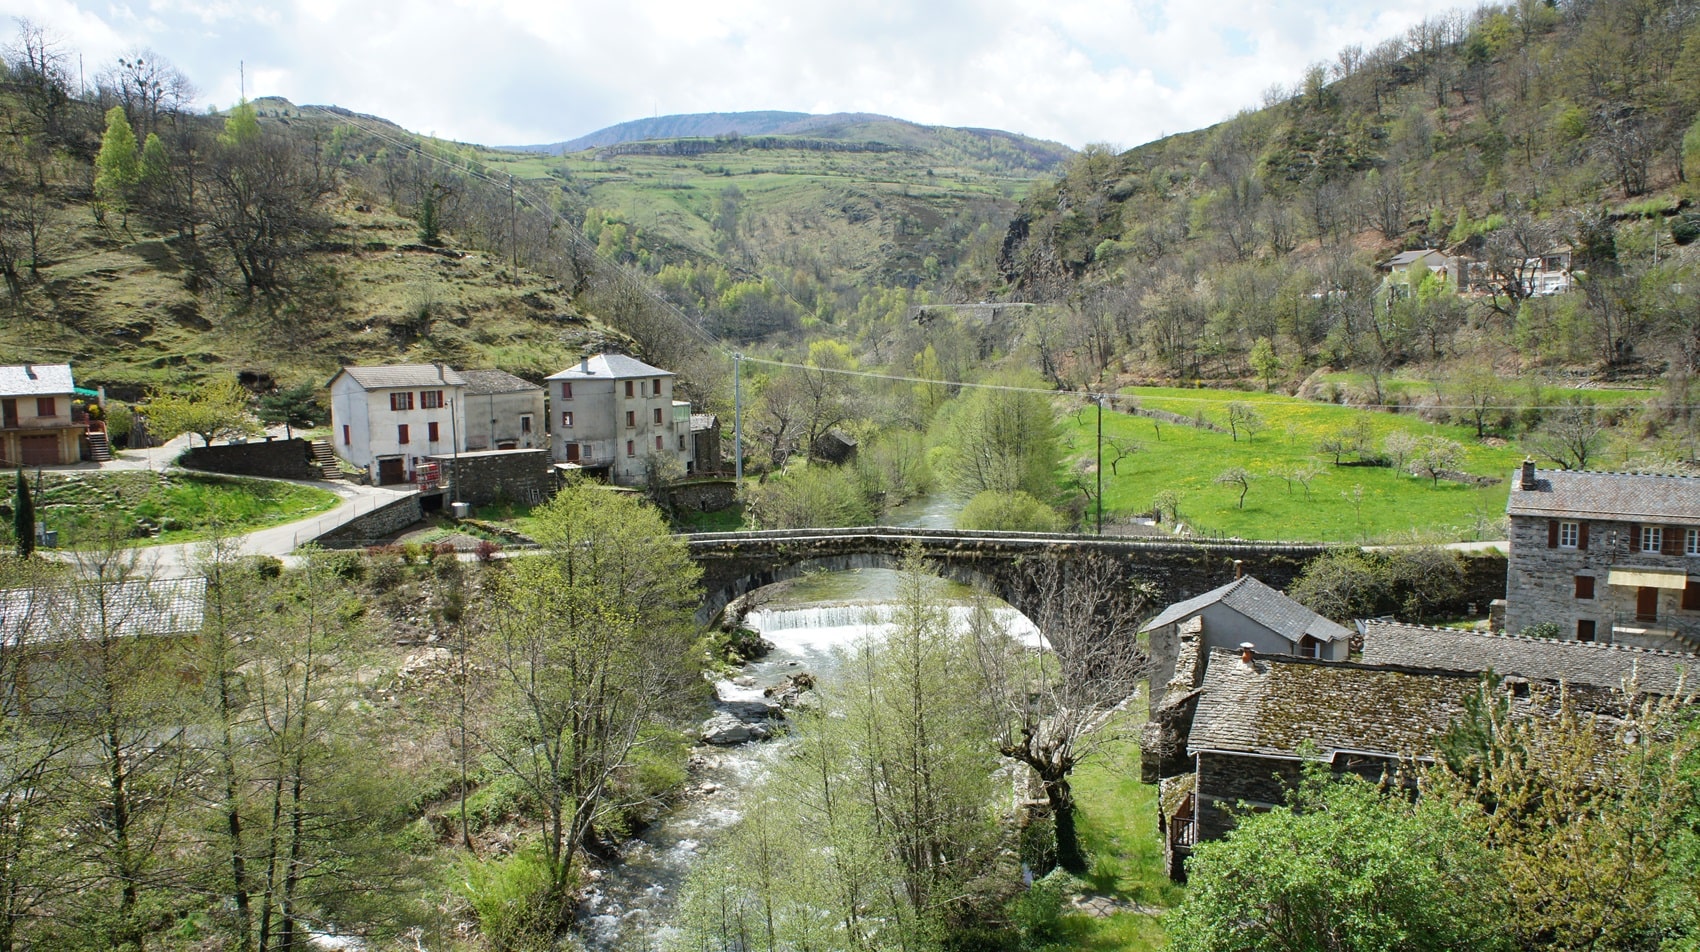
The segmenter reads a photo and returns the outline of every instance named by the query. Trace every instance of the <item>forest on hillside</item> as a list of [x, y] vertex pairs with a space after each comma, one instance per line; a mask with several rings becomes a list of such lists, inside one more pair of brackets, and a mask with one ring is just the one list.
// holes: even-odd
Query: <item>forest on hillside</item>
[[[1411, 365], [1474, 361], [1506, 373], [1557, 371], [1688, 378], [1700, 363], [1700, 304], [1694, 246], [1700, 214], [1693, 208], [1700, 156], [1700, 6], [1686, 0], [1519, 2], [1440, 14], [1371, 48], [1351, 47], [1265, 94], [1263, 106], [1203, 131], [1178, 135], [1120, 154], [1089, 146], [1056, 183], [1033, 190], [1008, 230], [995, 276], [980, 276], [987, 291], [1068, 305], [1067, 344], [1077, 380], [1124, 373], [1187, 380], [1248, 378], [1257, 341], [1268, 341], [1286, 379], [1296, 381], [1320, 366], [1360, 368], [1377, 375]], [[1437, 286], [1389, 303], [1377, 266], [1401, 250], [1440, 249], [1479, 263], [1483, 278], [1470, 290]], [[1571, 251], [1575, 293], [1538, 295], [1515, 279], [1522, 261], [1558, 249]]]

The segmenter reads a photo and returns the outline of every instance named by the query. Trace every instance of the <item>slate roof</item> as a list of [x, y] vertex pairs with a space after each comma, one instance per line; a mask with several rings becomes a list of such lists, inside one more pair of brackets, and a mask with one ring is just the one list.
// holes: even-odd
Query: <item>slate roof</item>
[[463, 376], [448, 366], [433, 364], [402, 364], [364, 367], [343, 367], [340, 373], [346, 374], [364, 389], [371, 390], [413, 387], [465, 386], [466, 382]]
[[693, 433], [711, 430], [718, 424], [716, 415], [708, 413], [692, 413], [690, 417], [690, 428]]
[[465, 382], [466, 392], [470, 395], [489, 395], [536, 391], [544, 390], [539, 386], [500, 369], [458, 371]]
[[1474, 673], [1384, 668], [1360, 664], [1263, 655], [1247, 666], [1231, 650], [1212, 650], [1187, 745], [1189, 754], [1202, 750], [1293, 758], [1307, 740], [1325, 761], [1342, 752], [1431, 759], [1437, 741], [1464, 711], [1465, 699], [1478, 691], [1479, 675]]
[[1245, 576], [1223, 586], [1169, 607], [1143, 626], [1142, 631], [1149, 631], [1190, 617], [1212, 604], [1219, 602], [1296, 644], [1307, 634], [1323, 643], [1350, 638], [1351, 632], [1250, 576]]
[[1534, 489], [1520, 489], [1519, 475], [1513, 474], [1506, 512], [1512, 516], [1556, 516], [1625, 521], [1649, 519], [1653, 521], [1700, 524], [1700, 477], [1672, 476], [1654, 474], [1551, 470], [1537, 470]]
[[1618, 690], [1632, 680], [1641, 692], [1669, 696], [1694, 692], [1700, 685], [1700, 655], [1613, 645], [1426, 627], [1393, 622], [1373, 621], [1366, 624], [1362, 660], [1365, 664], [1411, 666], [1473, 672], [1493, 671], [1497, 674]]
[[564, 380], [593, 378], [616, 379], [661, 376], [673, 376], [672, 372], [654, 367], [632, 357], [616, 354], [598, 354], [546, 378], [550, 380]]
[[0, 641], [7, 645], [54, 643], [90, 637], [92, 620], [104, 613], [115, 634], [122, 636], [186, 634], [201, 629], [205, 597], [205, 578], [199, 577], [172, 579], [136, 580], [105, 584], [103, 589], [92, 583], [38, 591], [29, 589], [0, 590]]
[[68, 364], [40, 364], [0, 366], [0, 396], [41, 396], [71, 394], [75, 390], [71, 368]]
[[1420, 249], [1418, 250], [1406, 251], [1395, 255], [1385, 263], [1384, 267], [1390, 268], [1395, 266], [1412, 264], [1432, 256], [1441, 258], [1443, 265], [1448, 257], [1438, 249]]

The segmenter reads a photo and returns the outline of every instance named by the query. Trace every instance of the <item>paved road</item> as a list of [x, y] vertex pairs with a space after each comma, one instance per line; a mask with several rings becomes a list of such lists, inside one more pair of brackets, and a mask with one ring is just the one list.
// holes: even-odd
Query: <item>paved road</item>
[[[362, 514], [409, 494], [413, 490], [364, 486], [342, 481], [290, 481], [330, 491], [342, 499], [338, 506], [319, 515], [246, 534], [239, 540], [238, 551], [244, 555], [267, 555], [291, 560], [290, 553], [300, 546]], [[126, 450], [118, 452], [113, 460], [100, 464], [86, 462], [70, 467], [55, 467], [56, 470], [167, 470], [193, 438], [185, 435], [149, 450]], [[138, 567], [149, 574], [164, 577], [190, 575], [205, 543], [186, 543], [137, 548]]]

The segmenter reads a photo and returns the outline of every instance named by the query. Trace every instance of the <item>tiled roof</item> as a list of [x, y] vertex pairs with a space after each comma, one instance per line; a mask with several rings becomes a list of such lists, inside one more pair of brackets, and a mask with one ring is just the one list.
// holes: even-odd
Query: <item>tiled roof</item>
[[34, 364], [28, 365], [0, 366], [0, 396], [41, 396], [70, 394], [75, 391], [70, 364]]
[[1340, 752], [1431, 758], [1437, 741], [1464, 710], [1465, 699], [1478, 691], [1479, 674], [1379, 668], [1350, 662], [1331, 662], [1261, 655], [1249, 666], [1228, 650], [1214, 649], [1210, 655], [1188, 743], [1188, 751], [1208, 750], [1291, 757], [1308, 741], [1325, 760]]
[[1498, 674], [1619, 690], [1632, 680], [1641, 692], [1671, 696], [1700, 689], [1700, 655], [1620, 646], [1417, 626], [1392, 622], [1372, 621], [1366, 625], [1362, 661], [1367, 664], [1412, 666], [1474, 672], [1493, 671]]
[[0, 591], [0, 641], [7, 645], [54, 643], [93, 637], [95, 620], [104, 614], [113, 634], [121, 636], [185, 634], [201, 628], [205, 597], [205, 578], [197, 577], [173, 579], [139, 580], [103, 584], [89, 583], [44, 590], [17, 589]]
[[459, 371], [460, 376], [464, 379], [467, 393], [471, 395], [489, 395], [522, 392], [541, 391], [542, 387], [501, 370], [490, 369]]
[[1534, 489], [1520, 489], [1519, 476], [1514, 473], [1506, 511], [1510, 516], [1563, 516], [1595, 519], [1633, 521], [1643, 519], [1700, 524], [1700, 477], [1672, 476], [1652, 474], [1553, 470], [1537, 470]]
[[690, 417], [690, 428], [692, 432], [697, 432], [711, 430], [717, 425], [717, 418], [714, 414], [702, 413], [692, 413]]
[[588, 358], [548, 377], [549, 380], [565, 380], [590, 378], [617, 379], [660, 376], [673, 376], [672, 372], [654, 367], [632, 357], [616, 354], [599, 354]]
[[364, 367], [344, 367], [341, 372], [347, 374], [363, 388], [367, 390], [413, 387], [465, 386], [466, 381], [458, 372], [444, 365], [432, 364], [404, 364]]
[[1323, 643], [1350, 638], [1351, 632], [1254, 578], [1246, 576], [1225, 585], [1185, 601], [1170, 606], [1142, 627], [1146, 631], [1160, 628], [1193, 615], [1214, 603], [1219, 602], [1296, 644], [1307, 634]]

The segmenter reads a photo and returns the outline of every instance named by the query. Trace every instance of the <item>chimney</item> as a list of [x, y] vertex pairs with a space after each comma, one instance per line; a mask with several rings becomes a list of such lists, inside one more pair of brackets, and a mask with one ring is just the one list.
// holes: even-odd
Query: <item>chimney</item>
[[1253, 664], [1255, 657], [1255, 645], [1250, 642], [1242, 642], [1239, 646], [1241, 653], [1241, 662], [1248, 666]]
[[590, 373], [588, 363], [589, 357], [586, 355], [581, 357], [580, 372], [587, 375]]
[[1244, 577], [1244, 567], [1243, 560], [1236, 559], [1233, 560], [1234, 572], [1234, 578], [1237, 580]]
[[32, 365], [28, 363], [25, 363], [23, 368], [28, 379], [37, 379], [37, 376], [33, 369]]
[[1518, 489], [1527, 491], [1536, 489], [1535, 464], [1532, 458], [1526, 457], [1521, 465], [1519, 485]]

